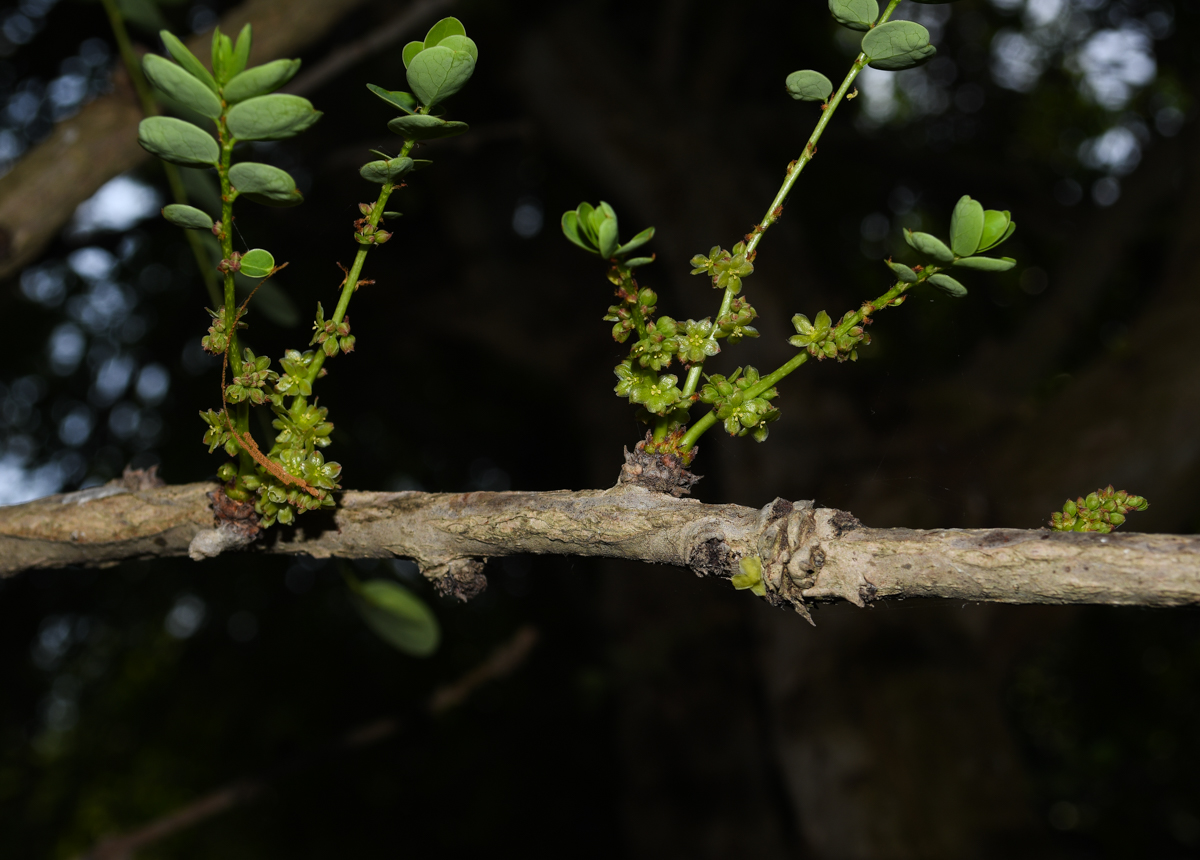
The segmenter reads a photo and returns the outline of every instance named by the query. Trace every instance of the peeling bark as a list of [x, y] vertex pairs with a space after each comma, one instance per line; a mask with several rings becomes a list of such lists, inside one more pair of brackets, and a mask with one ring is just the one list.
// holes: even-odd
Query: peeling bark
[[[484, 588], [480, 560], [517, 553], [618, 558], [689, 568], [700, 576], [730, 577], [745, 557], [761, 557], [767, 602], [807, 614], [806, 602], [844, 600], [861, 607], [882, 599], [930, 597], [980, 602], [1173, 606], [1200, 603], [1200, 537], [1138, 534], [1061, 534], [1043, 530], [922, 530], [866, 528], [848, 512], [778, 499], [759, 510], [735, 505], [711, 505], [623, 484], [608, 490], [442, 494], [411, 492], [345, 492], [336, 512], [306, 514], [300, 528], [273, 528], [248, 551], [353, 558], [412, 558], [443, 592], [467, 599]], [[0, 576], [37, 568], [111, 565], [126, 560], [185, 555], [220, 544], [208, 496], [214, 485], [198, 483], [146, 489], [113, 484], [0, 509]]]

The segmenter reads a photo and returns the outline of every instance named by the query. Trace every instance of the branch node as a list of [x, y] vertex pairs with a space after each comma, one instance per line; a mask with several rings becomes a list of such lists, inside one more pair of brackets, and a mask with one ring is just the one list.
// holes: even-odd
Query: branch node
[[465, 603], [482, 593], [487, 587], [488, 582], [484, 572], [484, 561], [476, 558], [458, 558], [445, 564], [422, 568], [423, 575], [430, 580], [442, 596], [452, 596]]
[[637, 443], [634, 453], [624, 448], [625, 463], [622, 467], [617, 483], [617, 487], [626, 484], [636, 485], [655, 492], [666, 493], [676, 498], [690, 495], [691, 489], [702, 477], [685, 469], [680, 459], [674, 454], [647, 453], [645, 449], [646, 441]]

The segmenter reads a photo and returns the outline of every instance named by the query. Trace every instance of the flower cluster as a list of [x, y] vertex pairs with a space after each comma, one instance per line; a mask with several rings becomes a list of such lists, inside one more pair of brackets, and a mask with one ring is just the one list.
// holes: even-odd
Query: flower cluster
[[704, 403], [713, 405], [718, 419], [722, 421], [726, 432], [733, 436], [752, 434], [756, 441], [764, 441], [768, 435], [767, 425], [778, 418], [780, 411], [769, 404], [778, 394], [777, 389], [771, 387], [752, 397], [747, 394], [748, 390], [758, 385], [761, 380], [759, 372], [753, 367], [747, 366], [744, 373], [740, 367], [728, 378], [716, 374], [705, 377], [707, 381], [700, 391], [699, 398]]
[[1105, 488], [1073, 501], [1067, 499], [1061, 512], [1053, 512], [1049, 525], [1052, 530], [1066, 532], [1086, 532], [1109, 533], [1124, 523], [1128, 512], [1132, 510], [1145, 511], [1150, 505], [1145, 498], [1116, 490], [1110, 485]]
[[[204, 336], [201, 341], [202, 348], [207, 352], [216, 355], [221, 355], [227, 350], [229, 340], [226, 325], [225, 306], [223, 305], [216, 311], [206, 308], [207, 313], [212, 317], [212, 323], [208, 330], [208, 335]], [[236, 328], [242, 329], [247, 328], [247, 323], [239, 321]]]
[[326, 321], [324, 317], [322, 304], [318, 302], [316, 317], [313, 328], [315, 332], [309, 345], [320, 345], [327, 356], [334, 357], [340, 351], [344, 353], [353, 352], [356, 339], [350, 333], [350, 325], [348, 315], [344, 317], [341, 323], [336, 323], [332, 320]]
[[820, 311], [812, 322], [804, 315], [796, 315], [791, 319], [798, 334], [788, 339], [791, 345], [805, 349], [816, 359], [834, 358], [841, 362], [849, 358], [852, 362], [857, 360], [857, 345], [870, 343], [870, 336], [858, 322], [863, 319], [861, 312], [847, 312], [837, 327], [833, 327], [831, 319], [825, 311]]
[[693, 266], [692, 274], [706, 274], [710, 276], [714, 287], [731, 291], [735, 295], [741, 292], [743, 278], [753, 273], [752, 255], [747, 255], [745, 242], [738, 242], [731, 252], [717, 246], [712, 247], [708, 255], [695, 255], [690, 262]]
[[744, 297], [738, 296], [733, 299], [728, 313], [719, 316], [716, 322], [717, 329], [713, 336], [717, 338], [728, 338], [729, 345], [735, 345], [745, 338], [756, 338], [760, 335], [756, 328], [750, 325], [758, 316], [756, 311]]
[[660, 416], [666, 416], [682, 398], [682, 391], [677, 387], [678, 377], [670, 374], [661, 375], [638, 368], [633, 368], [630, 361], [626, 360], [616, 367], [614, 372], [618, 379], [618, 383], [614, 390], [619, 396], [627, 396], [631, 403], [643, 406], [649, 413]]
[[270, 369], [271, 359], [266, 356], [256, 357], [250, 348], [244, 348], [240, 374], [234, 376], [233, 383], [225, 388], [225, 400], [230, 403], [239, 403], [245, 401], [258, 405], [278, 399], [278, 395], [269, 394], [266, 390], [266, 385], [278, 379], [278, 374]]

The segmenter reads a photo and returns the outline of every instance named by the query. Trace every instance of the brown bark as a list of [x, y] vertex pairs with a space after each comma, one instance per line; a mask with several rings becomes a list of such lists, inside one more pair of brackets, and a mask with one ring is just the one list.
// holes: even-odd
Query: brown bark
[[[1173, 606], [1200, 603], [1200, 537], [1138, 534], [1063, 534], [1042, 530], [923, 530], [866, 528], [847, 512], [777, 499], [760, 510], [736, 505], [709, 505], [624, 483], [609, 490], [443, 494], [412, 492], [346, 492], [333, 515], [307, 514], [300, 528], [272, 530], [255, 551], [325, 557], [415, 559], [429, 578], [448, 588], [452, 579], [463, 589], [476, 578], [479, 559], [516, 554], [599, 556], [686, 567], [703, 576], [726, 577], [738, 573], [741, 559], [760, 558], [769, 602], [804, 609], [804, 602], [844, 600], [862, 606], [878, 600], [937, 597], [980, 602]], [[113, 484], [0, 509], [0, 573], [69, 565], [100, 566], [138, 558], [213, 554], [199, 551], [216, 532], [208, 497], [213, 485], [201, 483], [139, 490]], [[216, 543], [217, 550], [240, 543]]]

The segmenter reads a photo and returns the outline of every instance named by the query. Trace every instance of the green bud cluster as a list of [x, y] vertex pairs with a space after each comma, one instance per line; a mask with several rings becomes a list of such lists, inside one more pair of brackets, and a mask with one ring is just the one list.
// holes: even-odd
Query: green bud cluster
[[649, 414], [666, 417], [682, 399], [682, 392], [678, 387], [678, 377], [670, 374], [660, 375], [644, 368], [634, 368], [630, 360], [626, 360], [616, 367], [614, 372], [618, 379], [618, 383], [613, 390], [620, 396], [627, 397], [632, 404], [642, 406]]
[[745, 242], [739, 242], [733, 248], [732, 253], [718, 246], [713, 246], [707, 256], [701, 255], [694, 256], [691, 261], [693, 268], [691, 274], [705, 274], [711, 277], [713, 287], [729, 291], [735, 296], [742, 290], [742, 279], [753, 273], [753, 253], [747, 253]]
[[225, 398], [228, 403], [238, 403], [246, 401], [256, 405], [261, 405], [269, 400], [274, 401], [277, 397], [266, 390], [267, 383], [274, 383], [278, 378], [278, 374], [270, 369], [271, 359], [265, 356], [256, 357], [251, 349], [245, 347], [239, 375], [234, 376], [233, 383], [226, 387]]
[[618, 276], [618, 284], [617, 297], [622, 299], [622, 303], [611, 305], [608, 309], [608, 313], [602, 320], [614, 323], [612, 335], [616, 342], [624, 343], [637, 328], [636, 317], [643, 320], [653, 317], [658, 298], [656, 293], [648, 288], [636, 289], [636, 281], [632, 291], [625, 291]]
[[741, 367], [727, 378], [719, 374], [705, 375], [706, 383], [699, 392], [699, 400], [713, 406], [727, 433], [732, 436], [752, 435], [756, 441], [764, 442], [768, 435], [768, 424], [778, 419], [780, 411], [768, 402], [778, 396], [777, 388], [771, 387], [754, 396], [748, 396], [747, 391], [759, 384], [761, 376], [754, 367], [746, 366], [744, 376]]
[[208, 446], [209, 453], [213, 453], [219, 447], [223, 448], [230, 457], [237, 456], [239, 448], [228, 429], [226, 421], [226, 414], [224, 410], [218, 411], [210, 409], [200, 413], [200, 416], [207, 426], [202, 442]]
[[732, 300], [729, 312], [718, 317], [716, 323], [717, 329], [713, 337], [720, 338], [728, 338], [729, 345], [735, 345], [745, 338], [756, 338], [760, 335], [756, 328], [750, 325], [758, 316], [756, 311], [743, 296], [738, 296]]
[[1052, 513], [1049, 526], [1053, 531], [1068, 532], [1081, 532], [1110, 533], [1125, 522], [1127, 513], [1134, 510], [1145, 511], [1150, 505], [1145, 498], [1117, 490], [1111, 485], [1073, 501], [1068, 499], [1064, 504], [1061, 512]]
[[870, 336], [861, 325], [856, 324], [865, 314], [848, 311], [835, 329], [832, 325], [831, 319], [825, 311], [820, 311], [813, 322], [801, 314], [793, 316], [792, 322], [797, 334], [788, 340], [792, 346], [806, 349], [816, 359], [834, 358], [839, 361], [849, 360], [856, 361], [858, 357], [857, 348], [859, 344], [869, 345]]
[[[223, 305], [216, 311], [205, 309], [213, 320], [208, 330], [208, 334], [201, 339], [202, 348], [207, 352], [217, 355], [223, 355], [228, 347], [229, 340], [226, 325], [225, 307]], [[245, 329], [247, 324], [239, 320], [237, 324], [237, 329]]]
[[313, 327], [314, 333], [309, 345], [320, 345], [327, 356], [332, 357], [338, 354], [339, 350], [344, 353], [353, 352], [356, 340], [350, 333], [350, 326], [348, 314], [340, 323], [336, 323], [332, 320], [325, 321], [322, 306], [319, 302]]

